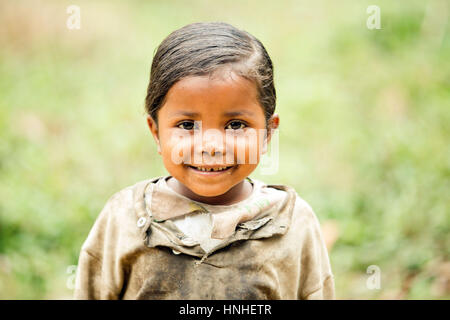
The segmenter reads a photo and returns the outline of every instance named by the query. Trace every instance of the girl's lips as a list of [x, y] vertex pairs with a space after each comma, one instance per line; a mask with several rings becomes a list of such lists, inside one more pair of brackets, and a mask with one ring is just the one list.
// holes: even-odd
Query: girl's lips
[[187, 168], [198, 174], [199, 174], [210, 177], [212, 176], [216, 176], [231, 172], [233, 169], [237, 167], [238, 166], [231, 166], [226, 168], [228, 169], [217, 171], [203, 171], [199, 170], [193, 166], [187, 165]]

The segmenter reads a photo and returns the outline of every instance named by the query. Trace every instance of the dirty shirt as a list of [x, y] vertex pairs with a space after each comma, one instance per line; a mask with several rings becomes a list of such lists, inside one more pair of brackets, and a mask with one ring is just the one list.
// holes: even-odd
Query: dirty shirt
[[252, 185], [252, 192], [246, 200], [230, 205], [210, 205], [192, 200], [177, 193], [166, 184], [170, 176], [163, 176], [139, 182], [116, 193], [107, 202], [82, 246], [77, 269], [74, 299], [214, 299], [252, 300], [257, 299], [335, 299], [334, 280], [326, 247], [321, 232], [319, 221], [310, 206], [291, 187], [283, 185], [268, 185], [256, 179], [247, 178]]

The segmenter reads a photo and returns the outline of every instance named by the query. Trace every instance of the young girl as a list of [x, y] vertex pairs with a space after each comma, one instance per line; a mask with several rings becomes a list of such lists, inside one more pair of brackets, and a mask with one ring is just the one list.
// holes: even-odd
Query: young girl
[[[319, 222], [309, 205], [299, 197], [292, 187], [281, 185], [270, 185], [248, 177], [255, 169], [279, 123], [279, 116], [274, 114], [276, 95], [273, 80], [273, 66], [270, 58], [261, 42], [248, 33], [225, 23], [194, 23], [172, 32], [159, 46], [152, 63], [150, 81], [146, 98], [147, 122], [165, 166], [170, 175], [146, 180], [124, 189], [111, 197], [101, 212], [81, 249], [76, 279], [75, 298], [80, 299], [334, 299], [334, 282], [326, 247], [322, 237]], [[265, 132], [260, 135], [251, 135], [255, 132]]]

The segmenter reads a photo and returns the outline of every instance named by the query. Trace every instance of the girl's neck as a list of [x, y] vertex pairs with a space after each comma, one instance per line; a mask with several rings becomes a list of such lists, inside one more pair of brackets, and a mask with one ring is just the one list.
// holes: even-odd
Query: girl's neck
[[245, 179], [233, 187], [225, 193], [221, 195], [211, 197], [207, 197], [196, 194], [180, 182], [174, 177], [170, 177], [167, 181], [167, 185], [173, 190], [179, 194], [184, 196], [194, 201], [205, 203], [211, 205], [231, 205], [239, 202], [244, 200], [249, 197], [252, 192], [253, 188], [251, 183], [246, 179]]

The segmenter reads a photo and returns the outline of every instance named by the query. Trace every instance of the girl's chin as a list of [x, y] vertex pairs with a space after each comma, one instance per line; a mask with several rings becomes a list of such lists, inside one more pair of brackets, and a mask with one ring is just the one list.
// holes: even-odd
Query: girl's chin
[[228, 179], [214, 179], [216, 178], [209, 179], [204, 176], [180, 175], [175, 176], [174, 174], [171, 174], [177, 181], [191, 192], [198, 196], [211, 198], [220, 196], [227, 192], [232, 186], [230, 184], [232, 180], [228, 176]]
[[214, 188], [212, 189], [209, 187], [205, 188], [192, 188], [191, 191], [197, 195], [203, 197], [212, 198], [221, 196], [226, 193], [229, 189], [225, 188]]

